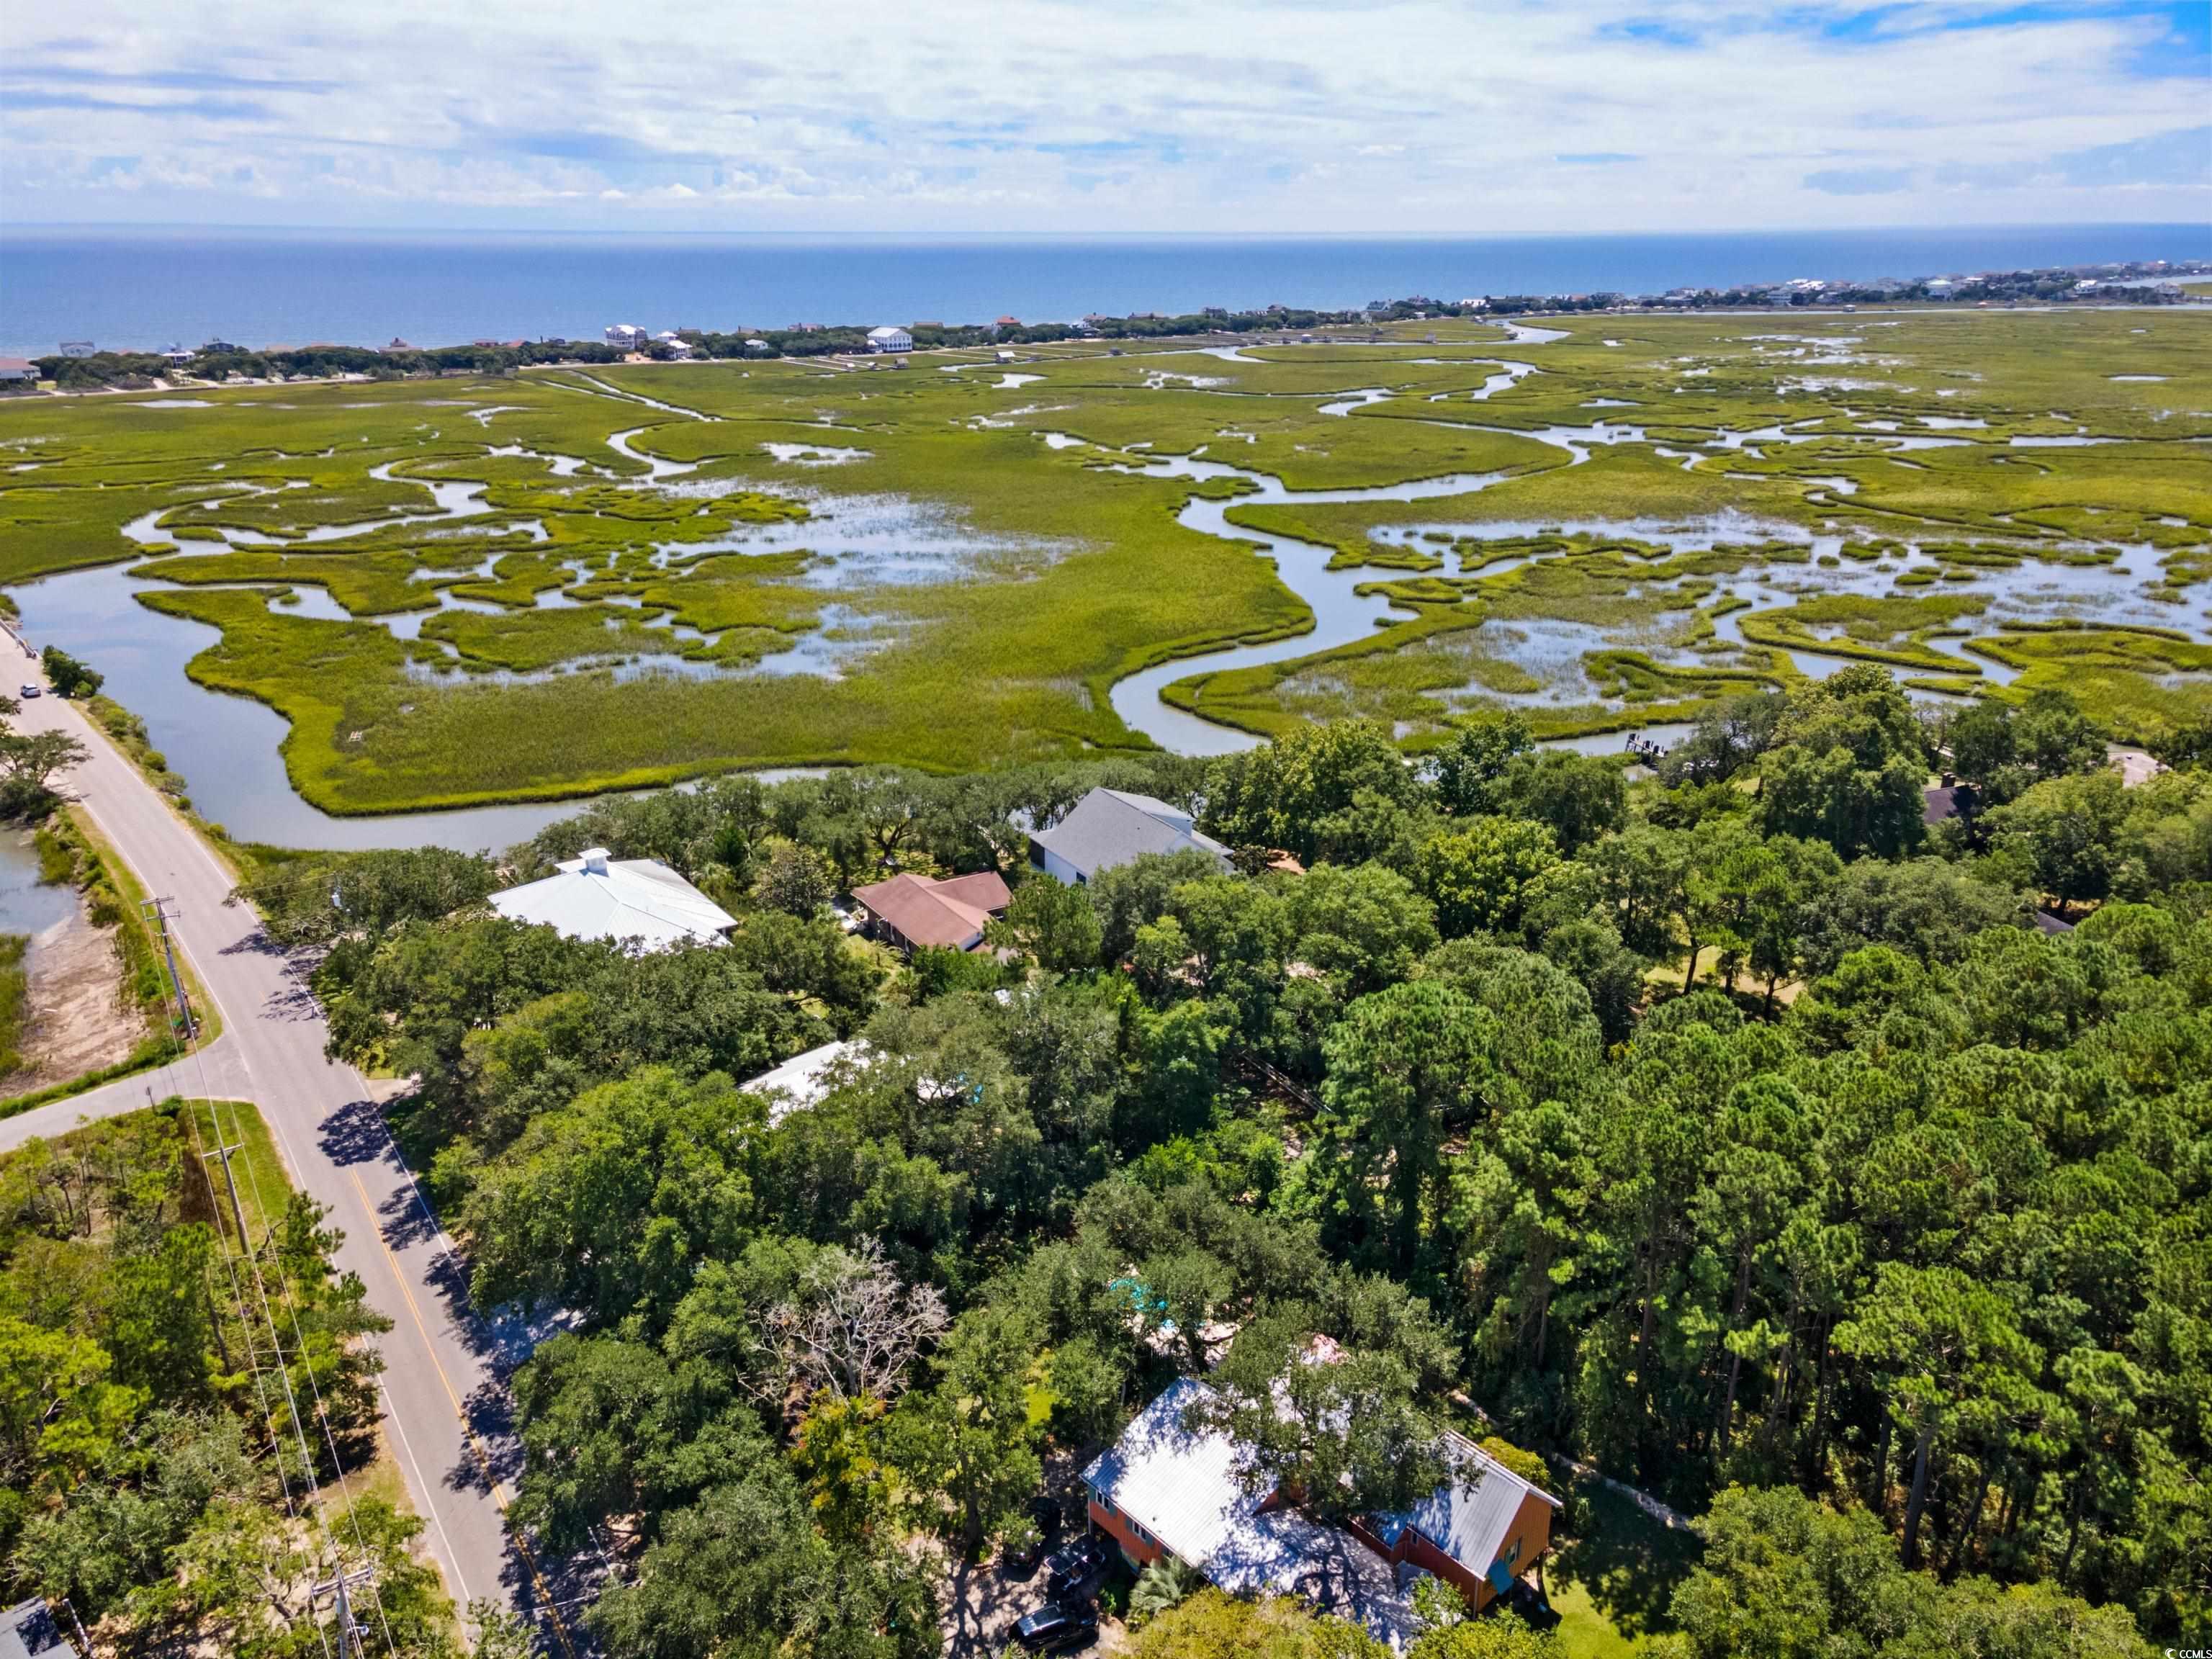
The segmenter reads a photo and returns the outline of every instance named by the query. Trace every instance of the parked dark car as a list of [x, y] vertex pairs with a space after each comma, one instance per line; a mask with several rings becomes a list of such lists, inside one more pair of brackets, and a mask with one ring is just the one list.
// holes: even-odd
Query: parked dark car
[[1095, 1609], [1086, 1603], [1055, 1602], [1024, 1615], [1016, 1629], [1016, 1641], [1030, 1653], [1060, 1652], [1086, 1646], [1097, 1638], [1099, 1623]]
[[1087, 1537], [1073, 1541], [1056, 1551], [1046, 1560], [1047, 1591], [1056, 1598], [1064, 1598], [1091, 1586], [1104, 1574], [1109, 1559], [1106, 1547], [1095, 1538]]

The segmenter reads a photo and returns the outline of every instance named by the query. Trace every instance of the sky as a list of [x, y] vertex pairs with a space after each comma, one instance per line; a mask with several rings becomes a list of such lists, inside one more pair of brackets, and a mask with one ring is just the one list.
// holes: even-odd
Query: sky
[[714, 9], [653, 0], [77, 0], [0, 8], [0, 221], [14, 223], [830, 233], [1554, 234], [1665, 230], [2212, 221], [2212, 2], [1904, 0], [1904, 3], [1753, 5], [1727, 0], [814, 0]]

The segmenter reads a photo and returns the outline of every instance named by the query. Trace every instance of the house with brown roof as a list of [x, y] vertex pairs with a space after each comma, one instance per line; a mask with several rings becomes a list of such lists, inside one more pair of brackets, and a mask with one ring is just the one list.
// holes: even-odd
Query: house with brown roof
[[852, 896], [865, 915], [864, 933], [905, 951], [927, 946], [974, 951], [981, 946], [988, 921], [1004, 914], [1012, 896], [1004, 880], [994, 871], [939, 881], [905, 872], [884, 882], [854, 889]]

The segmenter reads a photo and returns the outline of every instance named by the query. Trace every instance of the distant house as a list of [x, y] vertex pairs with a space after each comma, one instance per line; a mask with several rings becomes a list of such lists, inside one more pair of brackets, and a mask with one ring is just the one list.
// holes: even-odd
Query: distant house
[[939, 881], [906, 872], [883, 882], [854, 889], [852, 896], [866, 915], [863, 932], [903, 951], [928, 946], [974, 951], [982, 945], [984, 929], [991, 919], [1003, 915], [1012, 897], [1005, 882], [994, 871]]
[[2116, 744], [2107, 744], [2107, 762], [2109, 766], [2118, 772], [2125, 788], [2139, 787], [2170, 769], [2167, 766], [2143, 750]]
[[79, 1659], [77, 1648], [63, 1636], [46, 1601], [35, 1597], [0, 1612], [0, 1659]]
[[199, 349], [201, 355], [233, 354], [241, 353], [245, 349], [235, 343], [216, 337], [209, 340]]
[[1450, 1582], [1478, 1610], [1533, 1569], [1549, 1547], [1552, 1515], [1560, 1501], [1515, 1474], [1460, 1436], [1446, 1436], [1447, 1481], [1407, 1514], [1364, 1516], [1342, 1527], [1314, 1519], [1274, 1489], [1255, 1491], [1242, 1480], [1247, 1449], [1227, 1434], [1186, 1426], [1187, 1411], [1217, 1397], [1206, 1383], [1183, 1377], [1158, 1396], [1084, 1473], [1090, 1517], [1138, 1568], [1171, 1555], [1230, 1595], [1297, 1595], [1365, 1628], [1394, 1648], [1402, 1649], [1418, 1632], [1411, 1589], [1417, 1569]]
[[59, 355], [67, 358], [88, 358], [96, 354], [94, 343], [88, 341], [64, 341], [59, 343]]
[[1960, 782], [1947, 773], [1939, 785], [1923, 788], [1923, 826], [1931, 827], [1957, 817], [1972, 817], [1979, 807], [1978, 793], [1971, 783]]
[[640, 325], [617, 324], [605, 328], [603, 336], [605, 343], [618, 350], [628, 352], [641, 350], [647, 345], [648, 335]]
[[664, 951], [686, 945], [720, 945], [737, 921], [676, 872], [653, 860], [613, 860], [606, 849], [595, 848], [557, 866], [557, 875], [492, 894], [489, 902], [497, 913], [527, 924], [550, 926], [569, 939], [635, 941], [648, 951]]
[[819, 1103], [828, 1092], [834, 1067], [848, 1056], [857, 1058], [868, 1053], [868, 1045], [861, 1040], [832, 1042], [805, 1051], [739, 1085], [742, 1091], [767, 1097], [771, 1126], [794, 1110], [808, 1109]]
[[1196, 848], [1211, 854], [1225, 872], [1230, 866], [1228, 848], [1195, 829], [1192, 815], [1155, 798], [1113, 789], [1094, 788], [1052, 828], [1032, 831], [1029, 838], [1031, 863], [1045, 872], [1068, 884], [1087, 884], [1098, 871], [1127, 864], [1146, 854], [1170, 854]]
[[27, 360], [15, 357], [0, 357], [0, 383], [18, 384], [35, 383], [39, 374], [34, 365]]
[[750, 357], [767, 357], [775, 355], [775, 349], [767, 340], [757, 338], [749, 338], [744, 342], [743, 349], [745, 356]]
[[870, 330], [866, 335], [867, 348], [872, 353], [908, 353], [913, 349], [913, 336], [908, 330], [893, 325], [883, 325]]
[[658, 348], [665, 349], [671, 357], [678, 361], [687, 361], [692, 356], [694, 350], [693, 343], [673, 331], [664, 331], [653, 336], [653, 344]]
[[1002, 331], [1021, 329], [1024, 325], [1020, 319], [1010, 315], [1002, 315], [995, 319], [994, 326], [997, 331]]
[[413, 352], [416, 348], [402, 337], [395, 336], [391, 341], [379, 349], [388, 356]]
[[174, 366], [182, 366], [191, 362], [195, 354], [191, 350], [174, 343], [160, 354], [167, 362]]

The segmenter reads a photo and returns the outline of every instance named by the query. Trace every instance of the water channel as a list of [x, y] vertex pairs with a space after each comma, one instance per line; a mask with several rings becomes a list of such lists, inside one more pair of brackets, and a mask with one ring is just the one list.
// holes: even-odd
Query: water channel
[[[240, 839], [298, 848], [343, 848], [436, 844], [469, 850], [504, 848], [579, 809], [578, 800], [361, 817], [336, 817], [316, 810], [293, 791], [279, 753], [287, 722], [262, 703], [204, 690], [185, 676], [185, 662], [220, 638], [216, 629], [137, 604], [143, 584], [126, 563], [70, 572], [15, 586], [25, 637], [88, 659], [106, 676], [108, 693], [145, 720], [152, 743], [187, 781], [198, 811]], [[1235, 505], [1414, 501], [1471, 495], [1511, 475], [1462, 474], [1378, 487], [1293, 491], [1274, 476], [1198, 456], [1152, 458], [1125, 453], [1116, 463], [1147, 477], [1243, 481], [1246, 493], [1229, 499], [1194, 495], [1176, 514], [1185, 528], [1254, 550], [1314, 614], [1314, 628], [1297, 635], [1164, 662], [1115, 683], [1111, 704], [1125, 725], [1176, 752], [1208, 756], [1252, 748], [1261, 740], [1170, 706], [1160, 692], [1186, 677], [1283, 662], [1354, 641], [1408, 613], [1358, 589], [1389, 574], [1371, 568], [1330, 570], [1331, 549], [1230, 523]], [[948, 517], [893, 498], [826, 498], [800, 491], [819, 510], [810, 520], [736, 529], [726, 541], [665, 547], [664, 560], [720, 550], [835, 550], [805, 580], [827, 587], [957, 578], [995, 549]], [[2142, 585], [2157, 576], [2158, 550], [2136, 544], [2109, 565], [1976, 568], [1970, 592], [1990, 598], [1990, 622], [2086, 612], [2100, 620], [2172, 626], [2175, 613], [2145, 599]], [[1725, 514], [1693, 525], [1628, 522], [1397, 526], [1377, 539], [1499, 539], [1553, 532], [1656, 542], [1678, 549], [1780, 539], [1799, 542], [1813, 560], [1834, 552], [1844, 537]], [[336, 542], [391, 526], [441, 523], [449, 536], [489, 530], [546, 536], [536, 521], [490, 520], [483, 483], [408, 478], [430, 494], [433, 508], [283, 537], [220, 527], [222, 542], [243, 547]], [[1771, 606], [1812, 592], [1889, 592], [1900, 569], [1936, 562], [1917, 552], [1877, 563], [1767, 564], [1722, 580], [1707, 608], [1723, 597]], [[653, 656], [616, 671], [835, 674], [875, 643], [861, 611], [833, 604], [801, 647], [744, 670]], [[1583, 623], [1525, 622], [1499, 625], [1546, 665], [1565, 665], [1541, 692], [1492, 700], [1535, 708], [1597, 702], [1578, 665], [1581, 652], [1621, 641]], [[706, 494], [726, 486], [690, 478], [700, 464], [672, 461], [635, 446], [644, 428], [610, 436], [608, 446], [648, 470], [634, 487]], [[1642, 428], [1599, 422], [1519, 433], [1586, 460], [1590, 445], [1643, 441]], [[332, 620], [378, 620], [400, 637], [416, 638], [431, 608], [386, 618], [353, 619], [319, 587], [296, 586], [285, 612]], [[834, 466], [865, 452], [836, 447], [768, 446], [775, 461], [796, 468]], [[1815, 434], [1780, 428], [1716, 435], [1705, 453], [1797, 441]], [[1821, 678], [1854, 659], [1802, 649], [1791, 652], [1802, 672]], [[1931, 643], [1996, 684], [2011, 672], [1940, 639]], [[697, 419], [698, 413], [592, 382], [589, 392]], [[1532, 368], [1492, 358], [1500, 372], [1470, 397], [1480, 401]], [[1972, 441], [1885, 433], [1869, 441], [1882, 449]], [[167, 545], [153, 513], [125, 528], [142, 547]], [[1586, 752], [1614, 752], [1626, 739], [1619, 732], [1568, 741]], [[1736, 613], [1713, 616], [1717, 637], [1742, 646]], [[1559, 332], [1513, 325], [1515, 344], [1541, 345]], [[1646, 645], [1655, 660], [1693, 666], [1697, 654]], [[497, 612], [502, 607], [455, 598], [440, 586], [440, 606]], [[588, 465], [572, 457], [541, 456], [560, 477]], [[1387, 393], [1339, 393], [1341, 414]], [[1037, 434], [1053, 449], [1088, 446], [1065, 433]], [[1486, 578], [1527, 562], [1526, 555], [1483, 565]], [[537, 597], [544, 606], [576, 603], [556, 590]], [[0, 872], [0, 920], [7, 915], [8, 878]], [[266, 493], [266, 487], [231, 485], [228, 493]], [[447, 585], [466, 575], [434, 572]]]

